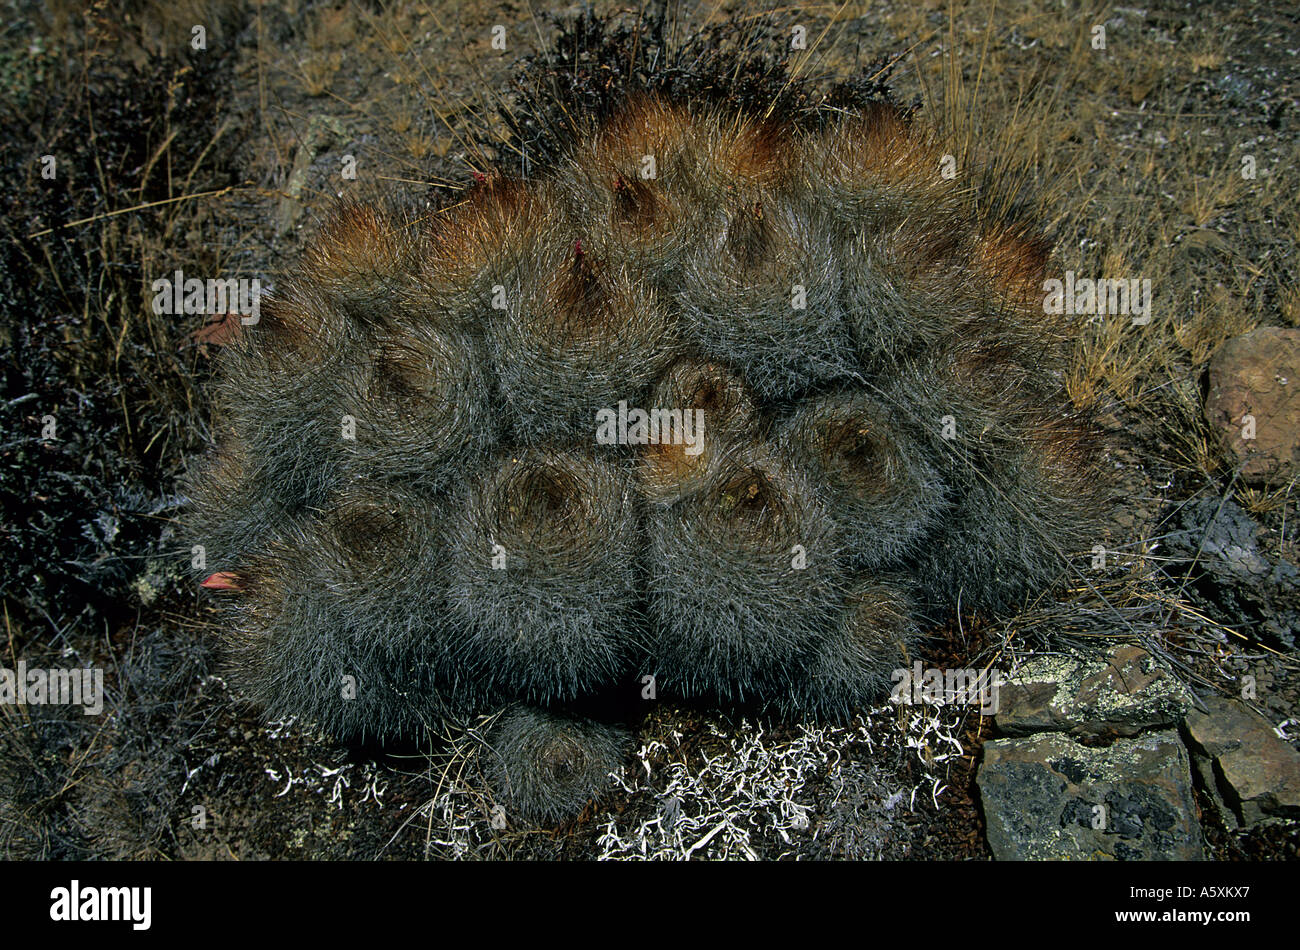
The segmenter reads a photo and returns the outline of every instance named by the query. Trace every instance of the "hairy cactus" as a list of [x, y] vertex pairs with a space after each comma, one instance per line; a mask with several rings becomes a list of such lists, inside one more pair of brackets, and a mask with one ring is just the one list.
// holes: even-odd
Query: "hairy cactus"
[[627, 633], [634, 627], [637, 596], [634, 562], [639, 552], [639, 535], [628, 478], [618, 465], [591, 455], [538, 449], [496, 459], [447, 515], [450, 536], [446, 557], [449, 634], [444, 647], [457, 661], [455, 675], [518, 697], [537, 701], [574, 700], [614, 680], [632, 657]]
[[1087, 420], [1063, 394], [1064, 330], [1044, 314], [1038, 291], [1050, 246], [1022, 224], [975, 208], [969, 189], [940, 175], [940, 145], [906, 110], [869, 97], [791, 119], [740, 96], [698, 99], [649, 86], [596, 112], [525, 180], [483, 175], [453, 207], [422, 221], [374, 205], [342, 205], [285, 287], [226, 353], [215, 409], [221, 447], [191, 481], [193, 537], [208, 550], [205, 585], [226, 591], [228, 640], [239, 684], [270, 711], [309, 715], [340, 735], [385, 739], [411, 733], [440, 711], [530, 703], [509, 713], [493, 743], [501, 791], [528, 815], [548, 821], [574, 811], [617, 760], [617, 732], [554, 711], [654, 674], [662, 694], [758, 703], [787, 713], [841, 714], [876, 698], [929, 622], [954, 609], [1008, 608], [1054, 582], [1095, 536], [1098, 450]]
[[537, 707], [522, 706], [506, 709], [488, 737], [488, 776], [494, 787], [517, 813], [532, 821], [556, 821], [570, 816], [586, 803], [605, 778], [619, 767], [625, 738], [617, 728], [585, 718], [562, 716]]

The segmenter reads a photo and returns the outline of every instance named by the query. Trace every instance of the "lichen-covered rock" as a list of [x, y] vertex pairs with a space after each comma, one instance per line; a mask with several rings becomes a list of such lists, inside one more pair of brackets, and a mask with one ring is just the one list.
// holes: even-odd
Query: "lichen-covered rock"
[[1131, 739], [1119, 739], [1106, 748], [1088, 748], [1061, 734], [1042, 734], [1029, 738], [996, 740], [986, 743], [977, 779], [987, 823], [987, 839], [996, 858], [1003, 860], [1204, 860], [1204, 842], [1197, 818], [1187, 751], [1174, 731], [1157, 731]]
[[995, 723], [999, 731], [1012, 736], [1044, 731], [1060, 731], [1080, 735], [1133, 736], [1148, 728], [1176, 726], [1190, 706], [1190, 696], [1180, 682], [1151, 655], [1139, 647], [1129, 644], [1116, 646], [1106, 654], [1094, 657], [1056, 655], [1031, 658], [1001, 685]]

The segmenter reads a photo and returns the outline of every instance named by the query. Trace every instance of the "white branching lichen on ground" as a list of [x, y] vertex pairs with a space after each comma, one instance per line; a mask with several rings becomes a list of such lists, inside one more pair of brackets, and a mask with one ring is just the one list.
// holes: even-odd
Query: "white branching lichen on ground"
[[[296, 787], [326, 798], [326, 804], [341, 810], [347, 805], [353, 807], [364, 805], [369, 802], [381, 809], [384, 805], [383, 798], [390, 785], [390, 780], [383, 766], [374, 761], [352, 762], [342, 760], [332, 765], [324, 765], [312, 760], [307, 767], [297, 772], [285, 765], [264, 767], [264, 773], [277, 787], [276, 797], [283, 797]], [[296, 737], [301, 733], [296, 716], [269, 722], [264, 729], [265, 737], [274, 740]]]
[[[804, 721], [781, 728], [753, 719], [730, 720], [717, 713], [689, 727], [673, 713], [644, 730], [635, 753], [624, 769], [610, 774], [596, 814], [565, 830], [580, 835], [585, 821], [592, 839], [590, 856], [600, 860], [746, 860], [796, 858], [819, 854], [875, 858], [898, 836], [897, 820], [920, 807], [943, 810], [954, 766], [967, 752], [961, 740], [972, 707], [884, 704], [863, 712], [843, 726]], [[428, 797], [408, 814], [392, 838], [419, 834], [427, 857], [458, 860], [479, 859], [508, 853], [537, 831], [494, 799], [484, 779], [490, 748], [484, 741], [492, 716], [469, 723], [446, 724], [443, 746], [420, 757], [420, 773], [429, 783]], [[304, 772], [269, 766], [265, 773], [281, 795], [298, 786], [322, 795], [330, 805], [393, 807], [384, 797], [389, 781], [401, 776], [374, 764], [314, 764]], [[267, 733], [289, 729], [293, 723], [275, 723]], [[618, 808], [601, 807], [623, 798]]]
[[[888, 774], [872, 775], [875, 811], [882, 815], [906, 801], [908, 809], [914, 808], [918, 791], [939, 806], [950, 763], [964, 753], [959, 736], [965, 718], [962, 711], [949, 707], [883, 706], [859, 714], [848, 727], [799, 723], [793, 739], [777, 739], [760, 724], [744, 720], [733, 729], [710, 721], [707, 731], [727, 744], [727, 752], [702, 755], [701, 765], [680, 756], [682, 733], [672, 732], [673, 749], [658, 739], [641, 744], [635, 765], [615, 781], [629, 796], [654, 795], [661, 804], [655, 817], [625, 823], [618, 817], [608, 818], [598, 842], [601, 859], [683, 860], [697, 857], [711, 859], [757, 859], [761, 856], [789, 857], [801, 850], [796, 837], [811, 834], [814, 839], [828, 829], [818, 819], [839, 806], [860, 783], [860, 776], [847, 774], [862, 767], [862, 753], [851, 746], [865, 746], [873, 761], [887, 761], [890, 753], [908, 750], [921, 766], [922, 780], [912, 787], [890, 787]], [[829, 802], [819, 802], [814, 784], [824, 785], [833, 792]]]

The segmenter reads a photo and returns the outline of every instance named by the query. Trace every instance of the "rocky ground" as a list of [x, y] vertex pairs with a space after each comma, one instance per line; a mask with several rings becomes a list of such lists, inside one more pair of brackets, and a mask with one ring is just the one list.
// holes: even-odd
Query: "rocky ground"
[[[208, 635], [211, 602], [179, 581], [177, 474], [207, 443], [204, 388], [223, 330], [200, 317], [146, 317], [148, 281], [177, 268], [277, 281], [338, 195], [392, 196], [432, 212], [489, 160], [516, 161], [505, 144], [515, 68], [555, 31], [521, 4], [467, 4], [457, 10], [369, 3], [130, 3], [113, 10], [7, 1], [1, 65], [7, 250], [0, 262], [7, 364], [0, 401], [6, 665], [103, 667], [108, 700], [98, 718], [55, 707], [0, 707], [0, 853], [19, 858], [1115, 858], [1295, 858], [1300, 837], [1300, 594], [1292, 494], [1300, 435], [1300, 297], [1293, 279], [1300, 213], [1284, 172], [1295, 162], [1300, 25], [1265, 4], [1165, 3], [1092, 12], [1043, 4], [870, 4], [779, 10], [770, 28], [777, 38], [804, 24], [817, 49], [802, 69], [836, 79], [895, 60], [894, 92], [958, 135], [958, 157], [1025, 179], [1057, 237], [1060, 268], [1151, 277], [1159, 302], [1150, 327], [1082, 324], [1072, 395], [1100, 402], [1114, 446], [1115, 522], [1066, 588], [1014, 617], [957, 619], [934, 635], [922, 659], [928, 668], [1003, 670], [996, 713], [971, 704], [883, 703], [849, 723], [773, 722], [749, 714], [648, 702], [635, 748], [601, 800], [559, 828], [523, 827], [498, 810], [483, 775], [490, 719], [451, 723], [417, 749], [345, 750], [300, 722], [265, 723], [228, 691]], [[741, 4], [682, 4], [682, 29], [760, 11]], [[65, 169], [52, 185], [40, 173], [47, 153]], [[492, 49], [494, 25], [507, 25], [507, 50]], [[1095, 25], [1106, 26], [1106, 48], [1092, 46]], [[195, 24], [206, 25], [204, 49], [193, 48]]]

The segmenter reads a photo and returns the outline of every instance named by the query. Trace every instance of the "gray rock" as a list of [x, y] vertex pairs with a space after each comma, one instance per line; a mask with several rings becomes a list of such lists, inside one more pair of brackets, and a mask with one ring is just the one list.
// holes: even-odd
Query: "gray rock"
[[1196, 758], [1200, 776], [1229, 824], [1251, 825], [1267, 818], [1300, 817], [1300, 753], [1277, 736], [1270, 724], [1240, 701], [1215, 696], [1205, 699], [1206, 711], [1192, 710], [1186, 718], [1185, 728], [1188, 744]]
[[1259, 525], [1239, 506], [1230, 500], [1206, 498], [1185, 505], [1177, 516], [1178, 530], [1171, 532], [1165, 540], [1166, 552], [1171, 559], [1187, 562], [1196, 581], [1196, 590], [1220, 609], [1229, 622], [1248, 622], [1258, 636], [1287, 648], [1294, 648], [1296, 634], [1300, 629], [1300, 571], [1284, 560], [1270, 558], [1260, 551], [1258, 540]]
[[1134, 645], [1117, 645], [1104, 655], [1095, 658], [1050, 656], [1032, 658], [1001, 687], [995, 725], [1005, 735], [1023, 735], [1046, 731], [1069, 732], [1076, 735], [1134, 736], [1148, 728], [1173, 726], [1181, 720], [1190, 706], [1190, 698], [1184, 687], [1147, 652]]
[[1029, 738], [995, 740], [984, 744], [984, 758], [977, 777], [987, 823], [987, 840], [997, 860], [1083, 859], [1088, 860], [1204, 860], [1206, 848], [1196, 815], [1187, 750], [1173, 731], [1158, 731], [1133, 739], [1119, 739], [1106, 748], [1088, 748], [1061, 734], [1046, 733]]

